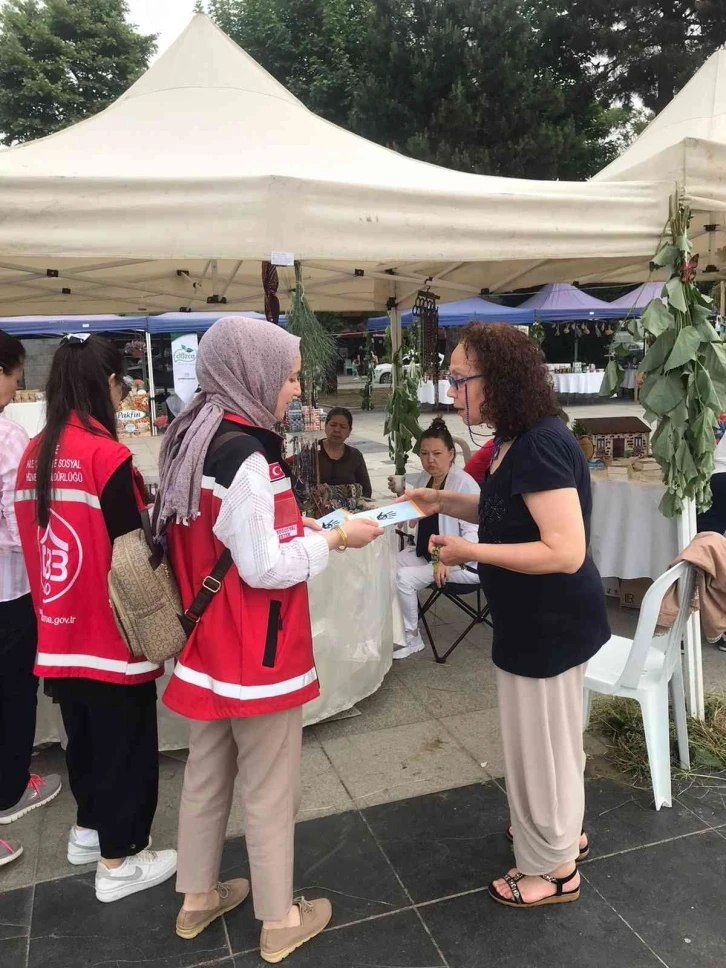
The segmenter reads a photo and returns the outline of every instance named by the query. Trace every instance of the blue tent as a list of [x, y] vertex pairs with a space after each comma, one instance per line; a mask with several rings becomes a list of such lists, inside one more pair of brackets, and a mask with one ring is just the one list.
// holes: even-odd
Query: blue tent
[[600, 319], [611, 319], [622, 318], [628, 315], [627, 308], [597, 299], [570, 284], [546, 284], [541, 290], [521, 304], [519, 308], [533, 311], [538, 321], [545, 322], [584, 321]]
[[148, 316], [125, 316], [112, 315], [94, 315], [80, 316], [76, 315], [0, 317], [0, 329], [16, 337], [41, 336], [60, 336], [69, 332], [92, 332], [99, 333], [134, 330], [146, 330]]
[[[213, 311], [215, 312], [171, 312], [149, 317], [149, 329], [152, 335], [159, 334], [204, 332], [212, 326], [218, 319], [229, 316], [235, 316], [259, 319], [265, 319], [265, 315], [255, 312]], [[280, 323], [283, 324], [283, 317], [281, 317]]]
[[[466, 299], [439, 305], [439, 327], [462, 326], [472, 321], [488, 323], [505, 323], [523, 325], [529, 325], [535, 322], [535, 313], [531, 310], [502, 306], [478, 296], [474, 296]], [[368, 329], [372, 331], [384, 331], [389, 324], [388, 316], [368, 319]], [[402, 314], [402, 326], [409, 326], [413, 319], [412, 311]]]

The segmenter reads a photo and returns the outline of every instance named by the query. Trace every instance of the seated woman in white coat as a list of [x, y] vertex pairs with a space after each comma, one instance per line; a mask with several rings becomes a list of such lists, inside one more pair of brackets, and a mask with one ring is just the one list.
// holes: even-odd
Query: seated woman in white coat
[[[477, 571], [469, 571], [462, 567], [439, 566], [435, 577], [429, 551], [429, 540], [433, 534], [460, 536], [474, 544], [478, 543], [478, 526], [443, 514], [422, 519], [417, 525], [415, 547], [408, 546], [397, 554], [397, 588], [403, 619], [405, 634], [405, 646], [394, 651], [393, 659], [403, 659], [425, 648], [418, 626], [418, 592], [431, 584], [435, 580], [440, 587], [448, 583], [477, 585], [479, 581]], [[475, 480], [456, 465], [454, 441], [443, 419], [436, 418], [420, 439], [419, 455], [424, 469], [413, 486], [450, 490], [470, 494], [478, 494], [480, 489]]]

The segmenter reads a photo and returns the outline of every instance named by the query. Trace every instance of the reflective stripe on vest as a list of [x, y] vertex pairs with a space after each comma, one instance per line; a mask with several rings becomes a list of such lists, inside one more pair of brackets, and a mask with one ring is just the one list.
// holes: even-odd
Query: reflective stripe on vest
[[133, 663], [85, 654], [49, 653], [37, 653], [36, 662], [37, 667], [58, 668], [83, 668], [116, 673], [131, 677], [157, 671], [161, 666], [147, 661], [141, 661]]
[[270, 698], [290, 694], [302, 689], [317, 680], [317, 673], [314, 667], [307, 672], [291, 679], [266, 685], [246, 686], [214, 679], [205, 673], [194, 670], [177, 661], [174, 671], [174, 675], [188, 683], [208, 690], [219, 696], [240, 700], [254, 700]]

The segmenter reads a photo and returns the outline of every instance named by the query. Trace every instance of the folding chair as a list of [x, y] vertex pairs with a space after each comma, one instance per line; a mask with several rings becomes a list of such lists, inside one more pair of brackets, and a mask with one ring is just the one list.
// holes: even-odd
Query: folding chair
[[[419, 618], [428, 637], [435, 659], [437, 663], [444, 664], [449, 656], [467, 635], [475, 625], [485, 623], [493, 627], [490, 617], [490, 608], [484, 597], [479, 583], [471, 584], [447, 582], [441, 589], [434, 583], [428, 586], [431, 592], [429, 596], [423, 604], [419, 604]], [[443, 596], [449, 600], [470, 617], [471, 621], [450, 647], [441, 656], [437, 650], [426, 616], [433, 606]], [[465, 596], [470, 596], [476, 594], [476, 607], [464, 600]], [[463, 569], [476, 574], [476, 569], [464, 564]]]

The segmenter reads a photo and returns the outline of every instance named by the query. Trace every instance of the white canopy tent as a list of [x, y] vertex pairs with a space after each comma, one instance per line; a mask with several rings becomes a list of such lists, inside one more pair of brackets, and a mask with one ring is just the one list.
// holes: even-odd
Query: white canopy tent
[[702, 67], [672, 101], [650, 124], [628, 149], [594, 178], [595, 182], [615, 183], [658, 179], [676, 183], [694, 213], [691, 236], [701, 256], [701, 271], [713, 266], [717, 270], [709, 272], [707, 278], [722, 278], [726, 272], [726, 49], [721, 49], [710, 56]]
[[[692, 209], [693, 217], [689, 234], [700, 257], [699, 281], [724, 279], [726, 272], [726, 49], [721, 49], [711, 56], [689, 82], [625, 152], [595, 177], [594, 182], [613, 185], [637, 179], [666, 179], [677, 184], [679, 192]], [[686, 634], [685, 651], [687, 679], [687, 699], [691, 713], [702, 718], [704, 713], [704, 688], [702, 667], [701, 638], [698, 615], [689, 618]], [[678, 521], [679, 547], [684, 548], [696, 534], [696, 510], [693, 501], [689, 501]]]
[[[613, 184], [528, 181], [460, 173], [415, 161], [358, 137], [315, 116], [203, 15], [196, 15], [184, 33], [120, 99], [98, 115], [47, 138], [0, 152], [0, 314], [82, 313], [203, 309], [225, 296], [230, 309], [262, 308], [261, 263], [275, 252], [290, 253], [303, 264], [306, 293], [318, 310], [384, 310], [391, 296], [405, 309], [427, 278], [444, 301], [481, 292], [554, 281], [591, 281], [637, 262], [638, 268], [622, 279], [639, 281], [663, 231], [673, 185], [653, 180]], [[284, 310], [295, 278], [292, 269], [281, 269], [279, 293]]]

